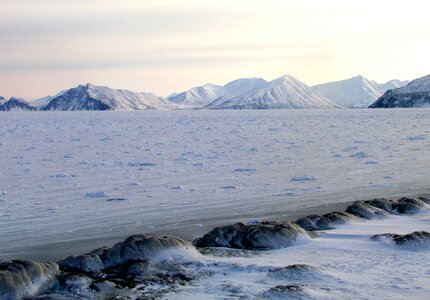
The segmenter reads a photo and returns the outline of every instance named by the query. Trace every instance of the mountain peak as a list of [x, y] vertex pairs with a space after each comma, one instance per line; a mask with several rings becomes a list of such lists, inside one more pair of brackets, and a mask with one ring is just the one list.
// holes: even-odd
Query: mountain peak
[[28, 103], [28, 102], [21, 98], [15, 97], [11, 97], [10, 99], [2, 104], [0, 104], [0, 111], [8, 111], [19, 110], [17, 111], [25, 110], [32, 111], [36, 110], [36, 108]]
[[12, 96], [9, 100], [9, 101], [13, 101], [26, 102], [23, 98], [17, 97]]

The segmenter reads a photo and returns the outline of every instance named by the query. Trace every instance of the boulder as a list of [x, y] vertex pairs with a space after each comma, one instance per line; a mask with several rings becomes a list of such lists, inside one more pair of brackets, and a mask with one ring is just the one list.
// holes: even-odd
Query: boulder
[[310, 216], [303, 217], [294, 222], [296, 224], [308, 231], [323, 230], [327, 230], [334, 229], [333, 224], [333, 222], [329, 219], [323, 216], [317, 215], [308, 215]]
[[363, 201], [356, 201], [351, 205], [347, 207], [346, 212], [356, 216], [359, 217], [366, 219], [380, 219], [385, 217], [390, 214], [389, 213], [382, 209], [373, 206], [368, 204]]
[[377, 198], [372, 200], [366, 201], [364, 201], [365, 203], [377, 208], [381, 209], [387, 212], [392, 213], [394, 212], [396, 205], [396, 201], [390, 200], [383, 198]]
[[297, 284], [293, 284], [291, 285], [279, 285], [272, 287], [266, 291], [262, 293], [262, 298], [265, 299], [315, 299], [309, 295], [303, 285]]
[[423, 197], [418, 197], [418, 199], [424, 202], [428, 205], [430, 205], [430, 198], [426, 197], [421, 196]]
[[430, 233], [425, 231], [418, 231], [407, 234], [401, 235], [393, 233], [387, 233], [374, 235], [370, 238], [373, 240], [380, 240], [384, 238], [388, 238], [392, 240], [396, 245], [405, 246], [410, 246], [429, 247], [430, 245]]
[[110, 249], [103, 253], [101, 258], [106, 268], [124, 264], [130, 261], [138, 261], [153, 260], [166, 258], [190, 257], [194, 255], [196, 252], [195, 248], [189, 242], [174, 236], [168, 235], [146, 234], [137, 234], [127, 238], [122, 242], [117, 243]]
[[331, 224], [336, 225], [344, 224], [348, 222], [362, 220], [362, 219], [356, 216], [346, 212], [330, 212], [332, 213], [324, 214], [323, 217], [330, 220], [331, 222]]
[[40, 263], [28, 260], [13, 260], [0, 263], [0, 299], [9, 300], [20, 299], [28, 297], [33, 297], [38, 295], [46, 290], [51, 288], [57, 284], [56, 276], [60, 273], [59, 267], [56, 263], [50, 262]]
[[309, 237], [308, 233], [302, 228], [295, 224], [287, 222], [282, 223], [267, 221], [258, 224], [246, 225], [242, 223], [238, 223], [231, 225], [218, 227], [209, 232], [202, 237], [196, 239], [192, 243], [197, 247], [222, 247], [253, 250], [263, 250], [283, 248], [291, 245], [300, 235]]
[[426, 206], [425, 202], [419, 199], [415, 199], [403, 197], [396, 202], [398, 203], [394, 206], [399, 214], [415, 214], [419, 212], [420, 210]]
[[102, 261], [99, 256], [95, 254], [88, 254], [86, 255], [70, 256], [64, 259], [59, 261], [58, 263], [61, 269], [68, 271], [79, 271], [85, 273], [97, 273], [104, 269], [104, 265]]
[[298, 282], [307, 281], [318, 280], [323, 278], [324, 276], [317, 268], [309, 265], [303, 264], [293, 264], [288, 266], [271, 269], [268, 275], [273, 278], [282, 280], [293, 281], [300, 281]]

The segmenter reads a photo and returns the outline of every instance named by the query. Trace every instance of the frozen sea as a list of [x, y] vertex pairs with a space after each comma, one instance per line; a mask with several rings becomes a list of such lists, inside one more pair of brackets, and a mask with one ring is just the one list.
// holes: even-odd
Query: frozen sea
[[328, 110], [160, 111], [117, 112], [13, 112], [0, 114], [0, 259], [25, 258], [54, 260], [116, 242], [131, 234], [142, 232], [166, 232], [190, 239], [202, 234], [217, 225], [252, 219], [294, 219], [309, 212], [328, 211], [356, 200], [377, 197], [398, 197], [430, 193], [430, 109], [398, 109], [364, 110], [332, 109]]

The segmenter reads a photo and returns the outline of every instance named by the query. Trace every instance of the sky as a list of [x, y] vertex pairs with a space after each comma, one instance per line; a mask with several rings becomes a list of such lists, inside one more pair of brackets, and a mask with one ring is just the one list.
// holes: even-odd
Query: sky
[[374, 1], [246, 0], [121, 0], [0, 0], [0, 95], [5, 97], [18, 96], [29, 100], [57, 93], [62, 90], [86, 83], [126, 89], [138, 92], [153, 92], [162, 96], [208, 83], [223, 84], [240, 77], [261, 77], [269, 81], [287, 73], [310, 85], [349, 78], [359, 74], [382, 83], [392, 79], [412, 79], [430, 74], [430, 23], [428, 19], [430, 4], [426, 1]]

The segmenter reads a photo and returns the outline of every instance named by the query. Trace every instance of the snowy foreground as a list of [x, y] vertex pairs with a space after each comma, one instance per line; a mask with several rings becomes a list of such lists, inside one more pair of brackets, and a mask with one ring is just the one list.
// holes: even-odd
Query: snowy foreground
[[43, 260], [55, 260], [116, 242], [131, 234], [143, 232], [166, 232], [191, 240], [216, 226], [257, 218], [290, 220], [310, 213], [327, 212], [354, 200], [382, 197], [412, 196], [427, 192], [430, 161], [430, 109], [388, 110], [335, 110], [215, 111], [65, 112], [4, 113], [0, 119], [0, 247], [0, 259], [25, 258]]
[[37, 299], [262, 299], [428, 299], [430, 278], [430, 198], [420, 197], [419, 199], [403, 198], [398, 200], [378, 199], [354, 202], [343, 212], [334, 212], [322, 215], [309, 215], [294, 222], [259, 222], [255, 220], [247, 224], [239, 223], [215, 228], [191, 243], [171, 235], [141, 234], [131, 236], [111, 247], [103, 247], [84, 254], [70, 256], [55, 263], [16, 260], [0, 262], [0, 299], [15, 300], [31, 297]]
[[388, 240], [374, 241], [370, 239], [371, 235], [392, 232], [406, 234], [415, 231], [430, 231], [430, 214], [428, 211], [415, 216], [392, 216], [387, 219], [353, 223], [342, 225], [334, 230], [319, 232], [321, 237], [312, 239], [306, 238], [299, 240], [292, 246], [284, 249], [254, 252], [241, 251], [231, 252], [232, 257], [218, 255], [214, 256], [208, 255], [203, 258], [204, 266], [197, 269], [201, 273], [214, 274], [192, 285], [187, 285], [166, 296], [167, 299], [427, 299], [430, 292], [430, 240], [425, 248], [410, 246], [399, 246]]

